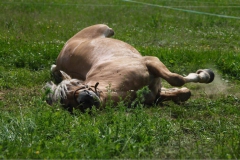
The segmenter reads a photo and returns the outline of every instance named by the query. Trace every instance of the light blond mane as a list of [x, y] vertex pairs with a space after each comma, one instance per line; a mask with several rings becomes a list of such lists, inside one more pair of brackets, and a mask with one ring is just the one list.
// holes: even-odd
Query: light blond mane
[[70, 82], [69, 80], [65, 80], [63, 81], [58, 85], [56, 85], [52, 82], [48, 82], [45, 87], [46, 89], [50, 89], [50, 95], [49, 93], [48, 97], [51, 101], [52, 103], [60, 101], [62, 98], [65, 99], [67, 99], [68, 88], [67, 86]]

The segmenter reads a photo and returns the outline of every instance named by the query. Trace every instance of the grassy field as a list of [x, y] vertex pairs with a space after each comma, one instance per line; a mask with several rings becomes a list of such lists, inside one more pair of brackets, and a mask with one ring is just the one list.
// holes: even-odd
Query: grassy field
[[[0, 122], [0, 158], [20, 159], [27, 158], [55, 159], [60, 158], [68, 159], [77, 158], [130, 158], [209, 159], [240, 159], [240, 153], [240, 53], [240, 0], [233, 0], [160, 0], [143, 0], [135, 2], [116, 0], [29, 0], [2, 0], [0, 4]], [[101, 111], [94, 109], [91, 114], [76, 112], [74, 117], [57, 105], [50, 107], [44, 102], [45, 94], [42, 88], [46, 82], [51, 80], [50, 73], [50, 67], [55, 61], [63, 45], [70, 37], [83, 28], [97, 23], [104, 23], [113, 28], [115, 32], [115, 38], [125, 41], [137, 48], [142, 54], [156, 56], [172, 71], [184, 75], [202, 68], [210, 68], [215, 71], [216, 79], [212, 84], [187, 84], [186, 87], [190, 88], [193, 95], [188, 102], [178, 105], [171, 102], [166, 102], [160, 105], [147, 107], [139, 104], [135, 109], [127, 108], [123, 101], [116, 106], [108, 105], [106, 109]], [[167, 83], [163, 82], [165, 86], [170, 87]]]

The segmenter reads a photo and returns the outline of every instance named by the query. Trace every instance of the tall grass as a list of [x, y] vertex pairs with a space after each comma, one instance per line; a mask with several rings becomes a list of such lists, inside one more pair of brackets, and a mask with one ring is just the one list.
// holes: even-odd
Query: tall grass
[[[106, 0], [74, 1], [39, 1], [27, 0], [21, 1], [17, 0], [0, 2], [0, 88], [0, 158], [42, 158], [50, 159], [61, 158], [67, 159], [74, 158], [159, 158], [224, 159], [240, 159], [240, 123], [239, 119], [240, 111], [239, 76], [240, 70], [239, 65], [240, 21], [236, 19], [230, 19], [178, 11], [169, 9], [136, 4], [118, 0], [110, 1]], [[171, 71], [185, 75], [200, 68], [212, 68], [216, 74], [216, 80], [211, 84], [206, 85], [194, 84], [185, 85], [192, 90], [192, 97], [188, 102], [178, 105], [171, 102], [167, 102], [160, 105], [146, 106], [141, 105], [141, 93], [136, 101], [132, 102], [137, 106], [133, 108], [127, 108], [124, 101], [113, 107], [111, 103], [103, 110], [92, 109], [91, 114], [75, 112], [74, 117], [57, 105], [50, 107], [44, 101], [45, 94], [42, 89], [45, 82], [51, 80], [49, 72], [50, 65], [54, 63], [63, 45], [70, 37], [83, 28], [98, 23], [105, 23], [115, 30], [115, 38], [125, 41], [137, 48], [144, 55], [157, 56]], [[240, 2], [225, 0], [220, 2], [214, 1], [169, 1], [141, 0], [143, 2], [211, 13], [240, 17], [239, 8]], [[169, 86], [164, 80], [164, 86]]]

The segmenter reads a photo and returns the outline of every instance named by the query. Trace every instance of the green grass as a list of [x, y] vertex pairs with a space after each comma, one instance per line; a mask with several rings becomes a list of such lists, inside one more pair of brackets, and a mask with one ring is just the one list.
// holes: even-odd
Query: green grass
[[[196, 159], [240, 159], [240, 96], [239, 92], [240, 86], [240, 53], [240, 20], [185, 12], [169, 9], [149, 6], [117, 0], [112, 1], [106, 0], [72, 1], [50, 1], [16, 0], [0, 2], [0, 101], [0, 158], [22, 159], [27, 158], [55, 159], [60, 158], [68, 159], [73, 158], [160, 158], [183, 159], [187, 158]], [[172, 71], [185, 75], [200, 68], [212, 68], [216, 74], [215, 82], [207, 85], [199, 84], [187, 84], [186, 87], [190, 88], [193, 95], [189, 101], [179, 105], [169, 102], [156, 106], [144, 106], [140, 104], [135, 108], [129, 108], [122, 102], [115, 106], [110, 103], [106, 109], [101, 110], [94, 109], [91, 114], [78, 112], [73, 116], [58, 105], [51, 107], [46, 104], [44, 100], [45, 95], [43, 87], [47, 81], [51, 80], [49, 69], [55, 61], [63, 45], [70, 37], [83, 28], [98, 23], [105, 23], [115, 30], [115, 38], [125, 41], [137, 48], [142, 54], [156, 56]], [[167, 1], [147, 0], [142, 0], [142, 2], [190, 10], [239, 17], [240, 1], [223, 0], [219, 1], [198, 0], [194, 1], [181, 1], [171, 0]], [[164, 80], [163, 85], [170, 87]]]

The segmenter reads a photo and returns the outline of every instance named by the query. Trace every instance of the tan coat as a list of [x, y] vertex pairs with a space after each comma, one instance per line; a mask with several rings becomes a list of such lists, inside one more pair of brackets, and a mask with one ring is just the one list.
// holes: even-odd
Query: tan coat
[[[132, 101], [136, 96], [136, 91], [147, 85], [150, 90], [149, 93], [145, 95], [145, 103], [150, 104], [154, 102], [157, 98], [169, 95], [173, 96], [173, 92], [168, 92], [170, 91], [163, 88], [161, 93], [161, 78], [165, 79], [170, 84], [173, 86], [181, 86], [188, 82], [210, 83], [214, 79], [214, 74], [208, 70], [199, 70], [198, 73], [192, 73], [185, 77], [175, 73], [170, 72], [167, 68], [157, 57], [143, 56], [132, 46], [120, 40], [109, 38], [114, 35], [114, 31], [106, 25], [102, 24], [97, 24], [83, 29], [67, 41], [57, 59], [56, 64], [52, 66], [52, 72], [56, 80], [61, 81], [61, 75], [60, 70], [65, 72], [71, 77], [82, 81], [82, 83], [92, 86], [99, 82], [98, 88], [101, 92], [100, 100], [104, 104], [110, 89], [112, 98], [116, 103], [120, 97], [124, 98], [130, 94]], [[181, 89], [175, 89], [174, 96], [176, 97], [178, 92], [184, 93], [188, 93], [187, 100], [190, 96], [190, 91], [185, 88]], [[165, 99], [169, 99], [166, 96]]]

